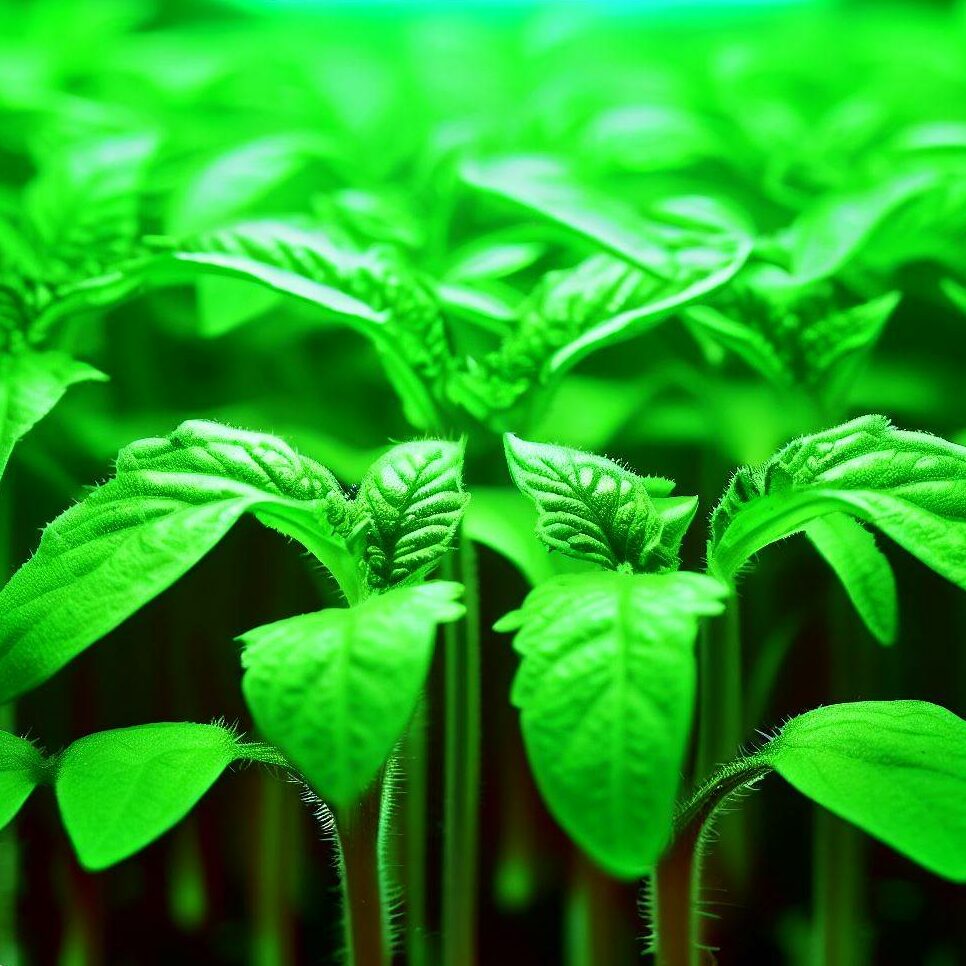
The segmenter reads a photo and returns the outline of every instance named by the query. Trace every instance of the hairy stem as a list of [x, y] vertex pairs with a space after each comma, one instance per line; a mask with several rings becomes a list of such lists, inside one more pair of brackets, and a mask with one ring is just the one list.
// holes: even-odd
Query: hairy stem
[[671, 844], [660, 860], [651, 881], [651, 908], [654, 949], [658, 966], [699, 966], [702, 947], [700, 929], [699, 906], [702, 861], [709, 833], [718, 812], [730, 796], [752, 786], [770, 771], [770, 767], [752, 755], [719, 768], [698, 790], [679, 812]]
[[384, 911], [382, 877], [380, 863], [380, 817], [382, 806], [382, 780], [381, 776], [352, 807], [335, 812], [341, 855], [344, 934], [347, 966], [388, 966], [390, 959], [390, 942], [387, 917]]
[[480, 763], [480, 677], [481, 673], [479, 611], [475, 549], [464, 536], [455, 555], [450, 555], [450, 578], [460, 581], [465, 587], [466, 618], [458, 624], [447, 624], [445, 633], [444, 728], [444, 811], [442, 919], [442, 966], [474, 966], [477, 960], [476, 918]]
[[[0, 962], [8, 966], [17, 966], [21, 961], [17, 929], [16, 907], [19, 882], [19, 850], [13, 826], [9, 826], [0, 832]], [[12, 479], [8, 474], [0, 492], [0, 586], [5, 583], [12, 569], [13, 517], [11, 494]], [[15, 732], [16, 714], [15, 703], [0, 705], [0, 730]]]
[[403, 830], [403, 874], [405, 885], [406, 928], [406, 955], [408, 966], [425, 966], [428, 961], [427, 936], [427, 885], [428, 797], [428, 747], [425, 696], [418, 705], [405, 740], [404, 751], [400, 762], [404, 773], [405, 793], [403, 800], [404, 819]]

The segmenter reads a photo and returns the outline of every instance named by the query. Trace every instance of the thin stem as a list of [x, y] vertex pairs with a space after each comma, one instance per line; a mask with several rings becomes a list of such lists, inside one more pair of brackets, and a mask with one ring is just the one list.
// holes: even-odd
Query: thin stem
[[292, 925], [288, 896], [290, 860], [298, 851], [291, 847], [290, 837], [296, 824], [289, 821], [287, 788], [273, 775], [259, 774], [259, 811], [256, 879], [254, 893], [254, 938], [253, 963], [257, 966], [283, 966], [293, 962]]
[[380, 817], [382, 806], [382, 775], [357, 803], [335, 813], [341, 853], [344, 933], [347, 966], [388, 966], [390, 959], [390, 944], [387, 918], [384, 912], [382, 880], [380, 865]]
[[698, 790], [679, 812], [671, 845], [660, 860], [651, 882], [651, 908], [654, 949], [658, 966], [699, 966], [701, 947], [699, 904], [702, 861], [708, 835], [718, 812], [729, 797], [740, 791], [751, 787], [771, 770], [754, 755], [721, 767]]
[[628, 935], [620, 913], [623, 897], [623, 885], [609, 876], [592, 863], [579, 849], [575, 848], [567, 912], [567, 966], [604, 966], [625, 961], [624, 952], [633, 948], [632, 936]]
[[479, 608], [475, 550], [464, 536], [456, 554], [450, 557], [449, 570], [452, 577], [464, 584], [466, 612], [464, 621], [446, 626], [445, 681], [443, 892], [442, 897], [442, 966], [474, 966], [477, 960], [476, 910], [477, 890], [481, 709]]
[[427, 937], [427, 870], [428, 746], [425, 695], [417, 708], [407, 734], [404, 753], [400, 760], [404, 772], [405, 794], [402, 800], [404, 812], [403, 873], [405, 884], [406, 929], [406, 953], [408, 966], [425, 966], [428, 960]]
[[815, 923], [814, 962], [823, 966], [861, 966], [867, 961], [860, 909], [861, 875], [864, 840], [855, 828], [823, 808], [817, 807], [813, 810]]
[[740, 622], [737, 600], [733, 597], [727, 603], [724, 613], [703, 625], [700, 646], [700, 702], [698, 748], [695, 773], [698, 778], [711, 774], [718, 766], [732, 759], [738, 751], [743, 735], [743, 693], [742, 688]]

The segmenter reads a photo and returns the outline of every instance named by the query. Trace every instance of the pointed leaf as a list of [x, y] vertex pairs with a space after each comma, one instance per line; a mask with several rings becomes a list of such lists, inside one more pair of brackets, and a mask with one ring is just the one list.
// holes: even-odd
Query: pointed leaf
[[804, 528], [807, 536], [836, 573], [860, 617], [874, 637], [883, 645], [894, 644], [897, 633], [898, 605], [895, 576], [887, 559], [877, 547], [874, 536], [856, 520], [844, 514], [833, 513], [810, 521]]
[[759, 755], [797, 790], [933, 872], [960, 883], [966, 879], [966, 722], [946, 709], [921, 701], [877, 701], [840, 704], [821, 708], [792, 719]]
[[83, 867], [93, 870], [104, 869], [136, 853], [181, 821], [236, 757], [234, 735], [221, 726], [189, 723], [158, 723], [95, 733], [73, 743], [62, 753], [55, 781], [55, 791], [64, 824]]
[[461, 481], [464, 444], [433, 440], [398, 444], [377, 460], [362, 481], [356, 502], [369, 521], [369, 532], [364, 552], [369, 583], [374, 588], [382, 589], [419, 580], [433, 568], [453, 543], [467, 500]]
[[428, 672], [438, 623], [459, 619], [464, 609], [456, 601], [463, 588], [448, 581], [396, 588], [349, 609], [330, 609], [273, 623], [243, 634], [243, 692], [259, 730], [300, 769], [319, 796], [331, 806], [346, 807], [358, 798], [387, 759], [411, 717]]
[[0, 592], [0, 703], [35, 687], [177, 580], [219, 542], [241, 515], [251, 511], [268, 524], [304, 542], [332, 571], [347, 594], [355, 599], [360, 593], [357, 563], [328, 523], [327, 514], [344, 502], [336, 480], [324, 467], [299, 455], [275, 437], [232, 429], [196, 420], [185, 423], [168, 437], [138, 441], [120, 452], [115, 476], [46, 527], [37, 551]]
[[[674, 486], [670, 481], [652, 477], [641, 477], [608, 459], [565, 447], [532, 443], [508, 433], [505, 437], [506, 455], [512, 478], [519, 489], [534, 501], [538, 510], [537, 533], [550, 549], [612, 569], [625, 566], [636, 572], [676, 569], [680, 540], [696, 508], [696, 498], [663, 500]], [[661, 499], [669, 517], [665, 538], [665, 519], [654, 499]]]
[[96, 369], [56, 351], [39, 352], [24, 348], [0, 356], [0, 477], [3, 473], [15, 444], [53, 409], [70, 386], [83, 381], [104, 381], [107, 377]]
[[520, 708], [525, 745], [539, 787], [550, 809], [569, 835], [610, 874], [627, 878], [641, 877], [650, 870], [667, 841], [692, 718], [696, 672], [694, 646], [700, 616], [720, 613], [725, 587], [711, 577], [680, 572], [660, 576], [605, 573], [568, 575], [545, 582], [531, 591], [521, 610], [505, 617], [496, 629], [517, 631], [515, 647], [524, 656], [513, 686], [512, 701]]
[[7, 732], [0, 732], [0, 829], [4, 828], [16, 815], [33, 790], [43, 778], [44, 759], [32, 743]]

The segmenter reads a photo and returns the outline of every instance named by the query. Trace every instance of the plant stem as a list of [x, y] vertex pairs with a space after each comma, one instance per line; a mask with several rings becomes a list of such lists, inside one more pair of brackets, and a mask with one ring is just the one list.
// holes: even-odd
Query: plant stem
[[341, 853], [344, 933], [347, 966], [388, 966], [390, 959], [390, 947], [387, 918], [384, 911], [382, 878], [380, 866], [380, 818], [382, 803], [382, 775], [353, 806], [335, 813]]
[[481, 705], [479, 608], [475, 549], [464, 536], [456, 553], [450, 556], [448, 568], [453, 579], [459, 580], [465, 587], [466, 616], [463, 621], [446, 626], [445, 636], [444, 725], [444, 819], [442, 895], [442, 966], [474, 966], [477, 960], [476, 912], [477, 892]]
[[425, 966], [428, 960], [427, 939], [428, 930], [426, 880], [427, 859], [428, 757], [427, 722], [424, 696], [419, 702], [407, 734], [402, 762], [404, 770], [405, 792], [403, 799], [404, 818], [403, 871], [405, 886], [406, 926], [406, 955], [408, 966]]
[[628, 934], [621, 919], [622, 884], [608, 876], [575, 847], [567, 912], [567, 928], [566, 941], [568, 966], [599, 966], [625, 962], [624, 950], [633, 950], [633, 936]]
[[721, 767], [705, 782], [685, 805], [677, 817], [672, 842], [660, 860], [651, 881], [651, 909], [654, 949], [658, 966], [697, 966], [701, 961], [701, 943], [699, 911], [702, 858], [708, 834], [718, 811], [731, 795], [752, 786], [771, 770], [751, 755]]
[[863, 840], [855, 828], [823, 808], [817, 807], [813, 810], [814, 858], [814, 963], [818, 966], [861, 966], [867, 961], [860, 909], [860, 901]]
[[276, 776], [269, 774], [258, 774], [259, 816], [257, 850], [258, 857], [254, 892], [254, 938], [253, 963], [257, 966], [285, 966], [293, 961], [291, 923], [288, 899], [288, 878], [290, 859], [295, 852], [289, 840], [294, 824], [288, 821], [288, 790]]
[[711, 774], [717, 766], [732, 759], [737, 753], [743, 737], [743, 707], [740, 624], [738, 602], [733, 596], [727, 603], [723, 614], [704, 623], [700, 643], [700, 695], [698, 747], [695, 774], [699, 782]]

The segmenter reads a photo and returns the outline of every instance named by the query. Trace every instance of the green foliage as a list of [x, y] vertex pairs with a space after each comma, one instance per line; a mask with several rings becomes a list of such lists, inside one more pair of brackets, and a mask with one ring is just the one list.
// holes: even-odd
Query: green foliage
[[159, 723], [96, 733], [74, 742], [59, 757], [56, 767], [55, 789], [62, 819], [82, 865], [91, 870], [104, 869], [132, 855], [169, 830], [183, 818], [238, 755], [234, 735], [220, 726], [188, 723]]
[[14, 818], [33, 790], [44, 778], [44, 768], [43, 757], [31, 742], [6, 732], [0, 732], [0, 830]]
[[350, 604], [371, 592], [426, 574], [450, 544], [465, 500], [458, 482], [463, 448], [455, 444], [426, 442], [399, 445], [378, 461], [363, 487], [361, 502], [349, 500], [330, 471], [271, 436], [232, 429], [211, 422], [190, 421], [167, 437], [141, 440], [120, 452], [115, 476], [46, 527], [37, 551], [0, 592], [0, 700], [8, 700], [38, 685], [176, 581], [216, 545], [240, 517], [248, 512], [265, 524], [301, 542], [330, 570]]
[[660, 575], [609, 573], [566, 575], [541, 583], [529, 594], [521, 610], [505, 616], [496, 629], [516, 632], [514, 644], [523, 659], [513, 685], [512, 702], [520, 708], [524, 740], [533, 772], [548, 807], [566, 831], [596, 862], [613, 875], [632, 879], [648, 873], [667, 841], [692, 719], [696, 673], [694, 647], [699, 617], [720, 613], [725, 589], [718, 581], [702, 575], [680, 572]]
[[655, 477], [641, 477], [606, 458], [562, 447], [528, 442], [508, 433], [505, 438], [507, 460], [515, 485], [536, 504], [538, 510], [537, 531], [540, 539], [552, 550], [611, 569], [627, 569], [636, 573], [677, 569], [680, 544], [697, 508], [697, 498], [671, 497], [673, 482]]
[[464, 608], [456, 601], [463, 588], [453, 582], [434, 582], [393, 589], [352, 608], [328, 610], [286, 619], [243, 634], [244, 694], [258, 728], [298, 766], [315, 792], [327, 803], [339, 808], [351, 805], [371, 783], [396, 744], [411, 717], [428, 671], [438, 624], [459, 619]]
[[946, 709], [921, 701], [872, 701], [830, 705], [791, 719], [757, 757], [771, 766], [797, 790], [935, 873], [958, 882], [966, 881], [966, 748], [966, 722]]
[[75, 384], [86, 381], [100, 381], [107, 378], [96, 369], [56, 351], [37, 352], [27, 347], [0, 355], [0, 475], [1, 477], [15, 445], [39, 421], [55, 407], [68, 388]]
[[[710, 571], [729, 581], [760, 549], [806, 528], [816, 519], [845, 514], [876, 527], [932, 569], [962, 587], [966, 587], [966, 449], [929, 434], [897, 430], [882, 416], [866, 416], [788, 444], [762, 466], [739, 468], [713, 515], [708, 553]], [[846, 583], [851, 597], [866, 601], [858, 610], [867, 619], [872, 608], [887, 608], [869, 624], [876, 636], [888, 638], [892, 621], [889, 567], [868, 538], [847, 535], [829, 536], [829, 527], [817, 531], [822, 552]]]
[[364, 554], [369, 584], [375, 589], [418, 582], [433, 568], [452, 543], [467, 501], [461, 482], [464, 444], [427, 440], [396, 446], [377, 461], [362, 480], [356, 500], [358, 512], [368, 517], [369, 529]]

